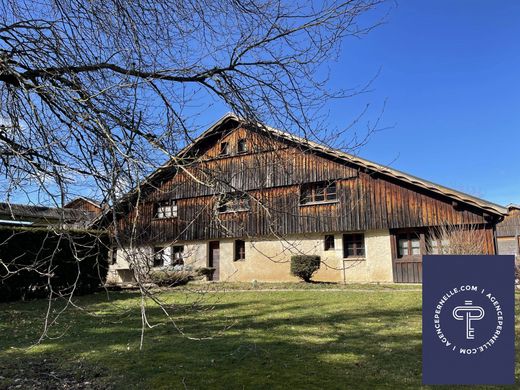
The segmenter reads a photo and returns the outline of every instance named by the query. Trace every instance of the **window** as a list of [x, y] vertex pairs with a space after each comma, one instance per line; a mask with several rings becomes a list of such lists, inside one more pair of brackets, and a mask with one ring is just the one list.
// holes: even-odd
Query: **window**
[[324, 241], [324, 249], [325, 251], [334, 250], [335, 246], [334, 239], [334, 235], [326, 235]]
[[164, 266], [165, 256], [165, 248], [159, 247], [154, 247], [153, 262], [153, 267], [160, 267]]
[[172, 266], [179, 265], [184, 265], [184, 261], [183, 257], [184, 253], [184, 246], [178, 245], [180, 246], [172, 246], [171, 254], [172, 256], [172, 260], [171, 262]]
[[227, 195], [221, 199], [219, 203], [218, 210], [221, 213], [231, 212], [248, 211], [250, 208], [249, 204], [249, 200], [246, 195], [238, 194], [232, 195]]
[[166, 218], [172, 218], [177, 217], [178, 211], [177, 204], [175, 200], [171, 200], [171, 201], [162, 202], [155, 204], [155, 210], [154, 217], [159, 219]]
[[364, 234], [344, 234], [343, 237], [343, 244], [344, 258], [353, 257], [364, 257], [365, 255]]
[[247, 144], [246, 139], [239, 139], [237, 143], [237, 153], [243, 153], [247, 152]]
[[430, 254], [447, 254], [449, 251], [449, 240], [447, 239], [440, 239], [436, 237], [432, 236], [430, 236], [427, 240], [427, 253]]
[[243, 240], [235, 240], [235, 244], [234, 261], [243, 260], [245, 260], [245, 241]]
[[399, 258], [406, 256], [410, 256], [421, 255], [421, 249], [420, 238], [417, 233], [408, 233], [402, 234], [397, 236], [397, 254]]
[[337, 189], [336, 182], [322, 182], [318, 183], [314, 183], [310, 184], [302, 185], [300, 193], [300, 204], [304, 204], [324, 202], [332, 201], [337, 200]]
[[218, 153], [222, 156], [230, 154], [229, 153], [229, 143], [227, 142], [222, 142], [220, 145], [220, 153]]
[[113, 265], [117, 263], [117, 249], [113, 248], [111, 251], [111, 264]]

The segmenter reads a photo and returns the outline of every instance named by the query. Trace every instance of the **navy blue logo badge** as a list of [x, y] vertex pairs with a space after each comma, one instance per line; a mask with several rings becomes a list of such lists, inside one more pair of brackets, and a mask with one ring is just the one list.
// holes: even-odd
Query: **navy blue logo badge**
[[514, 384], [514, 367], [515, 361], [514, 338], [514, 256], [459, 256], [451, 255], [437, 256], [423, 256], [423, 384]]

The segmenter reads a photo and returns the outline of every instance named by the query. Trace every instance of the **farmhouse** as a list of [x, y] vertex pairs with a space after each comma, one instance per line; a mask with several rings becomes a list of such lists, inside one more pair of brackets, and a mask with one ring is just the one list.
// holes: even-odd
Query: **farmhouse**
[[477, 228], [483, 232], [482, 253], [496, 254], [495, 226], [508, 211], [503, 207], [337, 150], [261, 125], [246, 124], [233, 114], [227, 114], [178, 154], [176, 158], [149, 176], [143, 185], [123, 198], [116, 208], [119, 217], [115, 226], [122, 235], [108, 277], [115, 282], [129, 281], [132, 274], [131, 265], [146, 263], [149, 267], [214, 267], [213, 281], [288, 281], [296, 279], [290, 273], [290, 257], [295, 254], [320, 255], [321, 266], [314, 278], [321, 281], [348, 282], [421, 282], [421, 254], [438, 253], [441, 246], [446, 244], [434, 236], [432, 228], [446, 223]]

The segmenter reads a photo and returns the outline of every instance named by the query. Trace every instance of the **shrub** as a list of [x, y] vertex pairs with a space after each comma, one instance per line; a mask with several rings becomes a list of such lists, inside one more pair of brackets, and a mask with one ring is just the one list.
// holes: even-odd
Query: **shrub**
[[486, 240], [485, 239], [486, 231], [477, 225], [474, 224], [462, 226], [449, 222], [445, 222], [440, 226], [430, 229], [430, 236], [435, 238], [442, 243], [441, 247], [437, 248], [438, 254], [467, 255], [475, 255], [486, 254], [485, 245]]
[[302, 255], [291, 256], [291, 273], [295, 276], [300, 278], [306, 282], [310, 282], [313, 274], [315, 272], [320, 268], [320, 256]]
[[76, 230], [66, 230], [56, 231], [45, 228], [22, 228], [0, 227], [0, 259], [4, 265], [0, 270], [0, 301], [6, 301], [47, 297], [51, 290], [57, 295], [70, 294], [80, 295], [94, 292], [104, 283], [108, 268], [108, 252], [109, 240], [107, 235], [98, 231]]
[[203, 276], [208, 278], [211, 279], [215, 270], [215, 268], [211, 267], [201, 267], [196, 270], [196, 274], [199, 276]]
[[182, 285], [186, 285], [189, 281], [193, 280], [193, 274], [187, 271], [169, 270], [164, 269], [162, 270], [152, 270], [148, 276], [150, 281], [158, 286], [163, 287], [173, 287]]

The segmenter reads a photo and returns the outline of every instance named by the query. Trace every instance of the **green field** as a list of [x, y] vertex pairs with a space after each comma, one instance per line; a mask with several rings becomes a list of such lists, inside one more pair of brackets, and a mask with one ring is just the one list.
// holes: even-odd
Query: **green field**
[[[0, 388], [22, 384], [24, 389], [31, 383], [53, 383], [58, 380], [82, 383], [84, 388], [225, 389], [331, 389], [421, 388], [421, 292], [417, 286], [402, 289], [380, 286], [353, 286], [337, 290], [299, 287], [293, 291], [265, 290], [265, 286], [255, 286], [259, 291], [247, 286], [228, 285], [225, 292], [198, 293], [194, 291], [177, 290], [160, 293], [182, 334], [171, 324], [154, 304], [147, 302], [148, 320], [155, 328], [145, 330], [143, 351], [139, 350], [141, 326], [140, 298], [138, 292], [110, 292], [108, 301], [105, 292], [77, 298], [75, 302], [83, 309], [69, 308], [58, 320], [47, 340], [30, 348], [41, 334], [46, 301], [20, 302], [0, 305]], [[64, 304], [56, 301], [54, 314]], [[287, 289], [292, 285], [283, 284], [276, 287]], [[188, 337], [205, 339], [194, 341]]]

